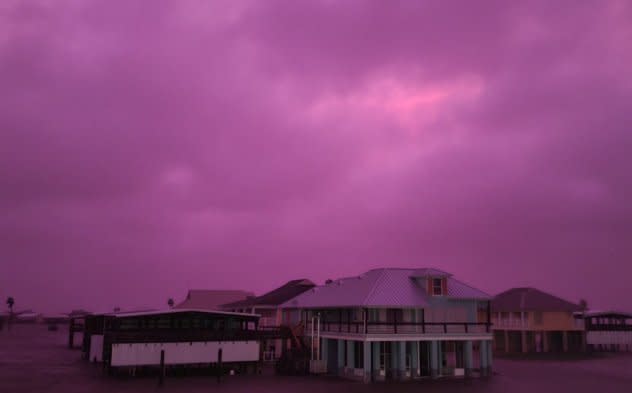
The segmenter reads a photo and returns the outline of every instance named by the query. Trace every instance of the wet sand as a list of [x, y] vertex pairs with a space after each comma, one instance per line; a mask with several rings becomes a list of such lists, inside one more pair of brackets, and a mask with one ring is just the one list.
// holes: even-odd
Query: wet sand
[[0, 330], [0, 393], [78, 393], [82, 392], [107, 393], [180, 392], [184, 393], [219, 392], [294, 392], [302, 393], [321, 392], [333, 393], [376, 392], [517, 392], [542, 393], [546, 392], [605, 393], [632, 392], [632, 355], [615, 355], [597, 359], [575, 360], [520, 360], [494, 359], [494, 371], [498, 374], [489, 379], [467, 381], [461, 380], [419, 381], [404, 383], [379, 383], [370, 385], [328, 377], [300, 377], [278, 376], [270, 374], [226, 377], [219, 386], [214, 377], [179, 377], [167, 378], [163, 387], [157, 387], [157, 378], [115, 378], [104, 376], [100, 367], [82, 361], [78, 350], [66, 349], [66, 327], [61, 326], [59, 332], [50, 332], [42, 325], [18, 325], [10, 332]]

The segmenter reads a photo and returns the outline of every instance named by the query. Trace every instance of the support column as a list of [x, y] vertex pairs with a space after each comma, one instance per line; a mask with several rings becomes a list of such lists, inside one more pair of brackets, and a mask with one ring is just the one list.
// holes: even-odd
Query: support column
[[568, 352], [568, 333], [567, 331], [563, 331], [563, 352]]
[[542, 333], [543, 351], [544, 353], [548, 353], [549, 351], [549, 334], [547, 331], [543, 331]]
[[443, 342], [444, 341], [438, 341], [438, 373], [439, 375], [443, 375], [443, 367], [445, 355], [443, 348], [444, 347]]
[[387, 370], [387, 374], [389, 372], [393, 379], [396, 379], [398, 376], [398, 372], [399, 366], [398, 368], [399, 354], [398, 356], [399, 348], [397, 342], [392, 342], [390, 343], [391, 349], [391, 359], [390, 370]]
[[521, 333], [521, 351], [524, 353], [528, 352], [527, 333], [525, 330], [522, 330]]
[[437, 378], [439, 374], [438, 371], [439, 367], [438, 366], [439, 362], [438, 349], [438, 344], [440, 344], [436, 341], [431, 341], [430, 344], [430, 363], [431, 377], [433, 378]]
[[492, 341], [487, 341], [487, 346], [486, 344], [487, 350], [486, 349], [487, 355], [487, 365], [488, 375], [492, 375], [493, 355], [492, 345]]
[[480, 341], [480, 375], [483, 376], [487, 376], [488, 366], [487, 362], [488, 358], [487, 352], [488, 350], [487, 341]]
[[398, 368], [399, 379], [406, 379], [406, 343], [405, 341], [402, 341], [398, 342], [399, 351]]
[[338, 354], [337, 352], [338, 358], [337, 365], [338, 375], [344, 375], [344, 371], [345, 359], [344, 355], [345, 353], [345, 344], [346, 346], [345, 340], [341, 339], [337, 339], [338, 349]]
[[473, 348], [472, 341], [465, 341], [464, 344], [464, 358], [465, 376], [467, 377], [471, 376], [472, 372], [473, 365], [472, 346]]
[[505, 353], [508, 353], [510, 348], [509, 347], [509, 332], [510, 331], [506, 330], [504, 332], [504, 339], [505, 349]]
[[380, 342], [373, 342], [372, 344], [373, 358], [373, 366], [374, 380], [379, 375], [380, 363]]
[[415, 341], [416, 342], [411, 342], [411, 377], [417, 377], [419, 376], [419, 372], [418, 370], [420, 369], [419, 364], [419, 342]]
[[321, 338], [319, 353], [320, 355], [320, 360], [324, 360], [326, 364], [328, 361], [328, 339], [324, 338]]
[[364, 382], [367, 383], [372, 381], [372, 364], [371, 359], [372, 349], [371, 342], [365, 341], [363, 344], [363, 364], [364, 378]]

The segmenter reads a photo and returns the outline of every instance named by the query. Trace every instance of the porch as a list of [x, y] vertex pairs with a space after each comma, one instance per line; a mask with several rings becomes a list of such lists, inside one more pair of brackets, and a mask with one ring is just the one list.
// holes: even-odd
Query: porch
[[320, 358], [326, 365], [327, 373], [366, 382], [397, 380], [411, 380], [425, 378], [486, 376], [491, 374], [492, 359], [491, 340], [423, 340], [401, 341], [365, 341], [341, 339], [321, 338]]

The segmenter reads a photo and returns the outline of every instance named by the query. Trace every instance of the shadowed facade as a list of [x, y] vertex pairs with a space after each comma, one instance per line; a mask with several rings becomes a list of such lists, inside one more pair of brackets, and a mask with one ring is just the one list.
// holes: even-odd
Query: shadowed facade
[[584, 325], [573, 317], [574, 312], [580, 311], [581, 307], [577, 304], [568, 301], [534, 288], [512, 288], [497, 295], [492, 302], [492, 316], [494, 336], [494, 346], [497, 353], [562, 352], [581, 352], [585, 350], [585, 342]]

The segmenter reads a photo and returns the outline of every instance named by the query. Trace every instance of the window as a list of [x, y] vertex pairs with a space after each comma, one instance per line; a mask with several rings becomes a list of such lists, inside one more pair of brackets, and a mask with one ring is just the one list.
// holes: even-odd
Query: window
[[520, 312], [513, 312], [510, 318], [512, 319], [512, 325], [515, 326], [522, 326], [522, 313]]
[[434, 278], [432, 281], [432, 283], [433, 295], [438, 296], [444, 295], [443, 294], [443, 290], [442, 279], [440, 278]]
[[539, 325], [543, 324], [542, 323], [543, 318], [543, 314], [541, 311], [537, 311], [535, 312], [534, 313], [534, 324]]

